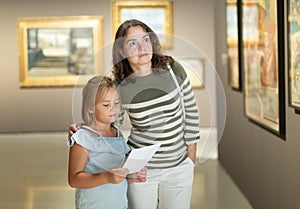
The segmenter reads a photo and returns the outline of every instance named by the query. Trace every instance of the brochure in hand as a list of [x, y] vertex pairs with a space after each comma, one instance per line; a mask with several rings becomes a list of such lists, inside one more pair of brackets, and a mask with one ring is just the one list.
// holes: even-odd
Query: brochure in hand
[[146, 166], [146, 165], [151, 159], [160, 146], [160, 144], [154, 144], [156, 145], [152, 145], [141, 148], [136, 149], [132, 149], [126, 161], [123, 166], [123, 168], [128, 168], [129, 170], [129, 174], [135, 173], [139, 171], [144, 167]]

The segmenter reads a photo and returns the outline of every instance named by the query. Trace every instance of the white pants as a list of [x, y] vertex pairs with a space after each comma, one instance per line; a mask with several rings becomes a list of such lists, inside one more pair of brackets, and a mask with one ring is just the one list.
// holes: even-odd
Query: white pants
[[192, 190], [194, 171], [194, 165], [191, 159], [187, 157], [187, 159], [177, 166], [172, 168], [164, 169], [148, 169], [147, 176], [147, 181], [143, 183], [134, 183], [129, 185], [128, 190], [128, 195], [129, 209], [190, 209], [190, 205]]

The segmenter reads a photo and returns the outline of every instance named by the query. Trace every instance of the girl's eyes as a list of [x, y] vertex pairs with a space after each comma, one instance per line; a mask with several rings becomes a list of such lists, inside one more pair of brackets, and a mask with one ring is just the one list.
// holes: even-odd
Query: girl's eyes
[[[102, 105], [105, 107], [109, 107], [111, 105], [108, 103], [103, 103]], [[120, 103], [120, 101], [118, 101], [114, 102], [115, 105], [119, 105]]]

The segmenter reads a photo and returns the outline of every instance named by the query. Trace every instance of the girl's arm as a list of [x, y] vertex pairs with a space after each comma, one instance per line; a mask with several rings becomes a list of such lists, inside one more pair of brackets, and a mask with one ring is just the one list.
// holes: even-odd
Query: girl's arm
[[70, 149], [69, 156], [69, 160], [68, 177], [69, 185], [74, 188], [90, 188], [101, 185], [109, 183], [116, 184], [121, 183], [128, 173], [128, 169], [120, 168], [113, 169], [110, 171], [105, 172], [97, 174], [90, 174], [85, 172], [85, 166], [88, 159], [88, 152], [84, 148], [79, 145], [75, 143]]

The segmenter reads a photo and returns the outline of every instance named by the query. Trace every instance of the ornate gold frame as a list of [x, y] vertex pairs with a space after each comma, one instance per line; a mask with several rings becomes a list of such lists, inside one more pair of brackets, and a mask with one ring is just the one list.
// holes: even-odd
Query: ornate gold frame
[[[92, 76], [91, 74], [101, 74], [103, 71], [100, 65], [102, 61], [100, 57], [97, 62], [93, 61], [93, 66], [94, 72], [87, 75], [77, 74], [56, 75], [34, 76], [29, 76], [29, 37], [28, 39], [29, 29], [53, 29], [53, 31], [59, 29], [70, 29], [85, 28], [92, 30], [91, 41], [92, 39], [93, 51], [89, 53], [93, 55], [103, 46], [103, 20], [102, 16], [67, 16], [63, 17], [58, 17], [18, 18], [18, 46], [19, 68], [19, 87], [47, 87], [70, 86], [84, 85], [88, 79]], [[50, 71], [49, 65], [48, 68], [42, 68]], [[94, 57], [90, 57], [90, 59]]]
[[[119, 26], [122, 22], [122, 10], [131, 10], [133, 11], [139, 9], [145, 9], [144, 14], [148, 10], [150, 12], [154, 10], [159, 10], [163, 9], [164, 13], [164, 20], [163, 22], [157, 24], [163, 24], [163, 31], [161, 31], [162, 37], [160, 37], [160, 39], [162, 46], [166, 49], [171, 49], [173, 46], [173, 2], [168, 0], [144, 1], [125, 1], [117, 0], [112, 3], [112, 10], [113, 32], [113, 39]], [[159, 31], [155, 31], [153, 27], [151, 26], [151, 22], [149, 22], [154, 20], [155, 19], [148, 16], [149, 21], [147, 21], [141, 20], [139, 16], [136, 16], [135, 19], [138, 19], [144, 22], [148, 25], [153, 29], [155, 33], [159, 33]]]

